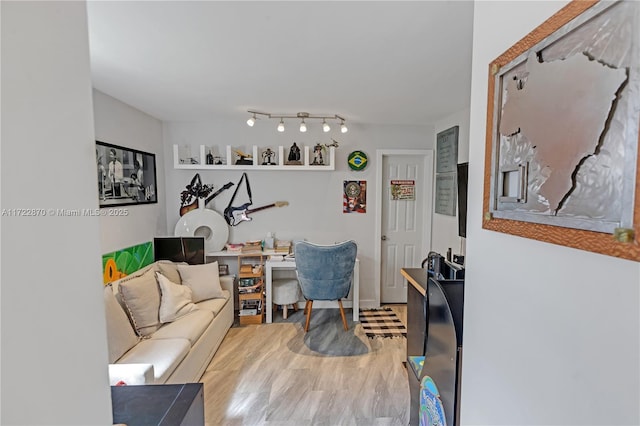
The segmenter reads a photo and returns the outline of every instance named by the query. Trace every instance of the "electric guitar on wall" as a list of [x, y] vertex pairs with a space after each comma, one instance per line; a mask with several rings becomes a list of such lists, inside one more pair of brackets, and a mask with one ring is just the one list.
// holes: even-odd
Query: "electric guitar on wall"
[[289, 204], [287, 201], [279, 201], [274, 203], [252, 209], [247, 209], [252, 203], [246, 203], [239, 207], [227, 207], [224, 211], [224, 217], [227, 222], [230, 226], [235, 226], [244, 221], [250, 221], [253, 219], [248, 216], [249, 214], [255, 212], [269, 208], [276, 207], [283, 207]]
[[[198, 199], [196, 198], [191, 204], [187, 205], [181, 207], [179, 212], [181, 217], [190, 211], [198, 208]], [[218, 195], [225, 190], [228, 189], [234, 185], [234, 183], [230, 182], [222, 187], [206, 199], [204, 203], [205, 206]]]

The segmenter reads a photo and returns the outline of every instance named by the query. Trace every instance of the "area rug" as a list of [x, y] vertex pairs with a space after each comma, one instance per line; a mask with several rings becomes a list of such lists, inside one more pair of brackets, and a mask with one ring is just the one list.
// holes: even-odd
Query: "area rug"
[[379, 338], [406, 337], [406, 328], [394, 312], [389, 307], [380, 309], [360, 310], [359, 317], [363, 330], [369, 339]]
[[274, 316], [274, 323], [286, 322], [299, 324], [298, 334], [289, 341], [287, 345], [292, 352], [302, 354], [330, 356], [357, 356], [367, 354], [369, 350], [365, 336], [356, 334], [356, 324], [352, 320], [351, 309], [345, 309], [348, 327], [348, 331], [344, 330], [339, 308], [313, 309], [308, 332], [304, 332], [304, 325], [307, 320], [302, 308], [290, 314], [286, 321], [279, 315]]

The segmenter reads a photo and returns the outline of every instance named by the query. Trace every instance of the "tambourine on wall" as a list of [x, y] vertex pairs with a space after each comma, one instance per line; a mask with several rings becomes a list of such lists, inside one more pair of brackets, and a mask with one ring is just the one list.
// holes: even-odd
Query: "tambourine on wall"
[[630, 1], [612, 2], [572, 1], [489, 64], [483, 215], [483, 228], [640, 262], [640, 191], [637, 184], [640, 171], [638, 156], [640, 105], [640, 45], [637, 41], [637, 30], [640, 26], [640, 2]]

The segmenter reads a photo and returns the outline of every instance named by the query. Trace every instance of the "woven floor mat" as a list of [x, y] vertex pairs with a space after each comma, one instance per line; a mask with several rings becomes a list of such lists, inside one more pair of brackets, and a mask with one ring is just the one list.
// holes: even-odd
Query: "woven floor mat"
[[406, 337], [406, 328], [394, 312], [389, 308], [378, 309], [360, 310], [359, 319], [364, 331], [368, 338], [377, 338]]

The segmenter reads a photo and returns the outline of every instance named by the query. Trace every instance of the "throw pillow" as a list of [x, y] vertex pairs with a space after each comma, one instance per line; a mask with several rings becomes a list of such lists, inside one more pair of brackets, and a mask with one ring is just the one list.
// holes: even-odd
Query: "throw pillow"
[[190, 288], [186, 286], [177, 284], [173, 282], [157, 271], [156, 275], [161, 291], [161, 300], [159, 312], [159, 318], [162, 323], [172, 322], [185, 315], [199, 308], [192, 302], [192, 292]]
[[139, 336], [146, 336], [151, 334], [157, 330], [161, 325], [158, 313], [160, 305], [160, 291], [155, 276], [155, 270], [151, 268], [143, 274], [132, 278], [124, 280], [119, 283], [119, 290], [123, 300]]
[[109, 356], [109, 363], [113, 363], [116, 361], [130, 349], [138, 343], [138, 338], [125, 312], [121, 307], [116, 299], [111, 284], [104, 287], [104, 300], [107, 329], [107, 333]]
[[180, 276], [182, 280], [182, 284], [187, 286], [192, 290], [193, 296], [193, 302], [197, 303], [201, 301], [216, 298], [223, 298], [224, 294], [220, 283], [218, 265], [218, 261], [200, 265], [177, 265]]
[[[174, 283], [181, 284], [181, 279], [177, 269], [177, 264], [170, 261], [158, 261], [157, 263], [160, 273]], [[187, 263], [182, 263], [185, 264]]]

